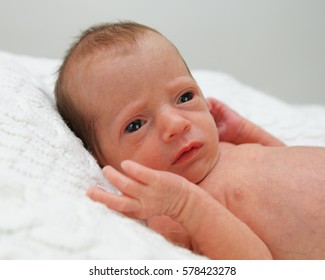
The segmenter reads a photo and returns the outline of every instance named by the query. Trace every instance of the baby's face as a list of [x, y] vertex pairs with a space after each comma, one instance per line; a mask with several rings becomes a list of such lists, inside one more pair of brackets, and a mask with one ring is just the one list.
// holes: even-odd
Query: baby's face
[[131, 159], [154, 169], [169, 171], [180, 175], [195, 183], [199, 182], [209, 173], [216, 163], [219, 156], [217, 128], [198, 86], [191, 76], [182, 60], [170, 43], [160, 36], [153, 34], [141, 40], [138, 47], [134, 46], [130, 51], [111, 54], [102, 54], [92, 61], [91, 65], [80, 81], [80, 89], [83, 93], [82, 103], [86, 110], [94, 116], [96, 136], [98, 145], [97, 154], [98, 160], [104, 165], [108, 164], [120, 170], [120, 162], [126, 159]]

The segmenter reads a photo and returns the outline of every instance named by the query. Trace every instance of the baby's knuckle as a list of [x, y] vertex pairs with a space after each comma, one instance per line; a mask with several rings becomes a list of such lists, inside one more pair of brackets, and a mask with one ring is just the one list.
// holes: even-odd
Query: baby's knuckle
[[119, 205], [118, 211], [124, 213], [128, 212], [127, 211], [127, 204], [125, 202], [121, 202]]
[[153, 172], [152, 172], [151, 176], [150, 180], [151, 178], [151, 182], [148, 183], [155, 183], [153, 184], [161, 182], [161, 179], [162, 175], [160, 171], [156, 170]]
[[120, 189], [125, 190], [129, 189], [130, 187], [130, 181], [126, 180], [125, 180], [121, 182], [120, 185]]

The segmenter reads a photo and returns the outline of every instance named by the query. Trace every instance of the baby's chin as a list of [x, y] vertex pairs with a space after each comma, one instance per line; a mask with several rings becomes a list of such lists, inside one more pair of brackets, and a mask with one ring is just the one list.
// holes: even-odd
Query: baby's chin
[[189, 177], [190, 178], [186, 178], [186, 179], [195, 184], [198, 185], [203, 182], [210, 173], [212, 169], [210, 168], [204, 171], [199, 173], [200, 174], [195, 174], [195, 177], [194, 175]]
[[203, 182], [213, 170], [216, 166], [219, 160], [220, 156], [220, 151], [217, 151], [217, 152], [214, 157], [209, 160], [206, 164], [202, 164], [197, 172], [194, 174], [192, 174], [186, 178], [186, 176], [184, 176], [186, 179], [193, 183], [198, 185], [199, 184]]
[[187, 178], [184, 176], [186, 179], [192, 183], [196, 184], [197, 185], [198, 185], [203, 182], [206, 177], [207, 177], [209, 173], [208, 172], [203, 174], [198, 174], [201, 176], [193, 176], [193, 178], [190, 178], [192, 177]]
[[187, 171], [188, 172], [182, 172], [177, 174], [185, 178], [192, 183], [193, 183], [197, 185], [203, 182], [208, 176], [214, 168], [216, 166], [217, 160], [205, 165], [203, 164], [197, 167]]

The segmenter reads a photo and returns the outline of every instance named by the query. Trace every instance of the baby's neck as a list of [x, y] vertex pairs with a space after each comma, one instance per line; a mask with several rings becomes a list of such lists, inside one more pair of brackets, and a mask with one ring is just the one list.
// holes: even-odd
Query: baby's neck
[[197, 184], [199, 186], [206, 191], [216, 198], [217, 197], [221, 199], [217, 199], [222, 203], [224, 202], [224, 187], [222, 183], [224, 182], [223, 177], [223, 173], [225, 173], [220, 170], [220, 165], [222, 165], [222, 162], [225, 156], [224, 154], [227, 153], [228, 148], [232, 148], [236, 145], [229, 143], [225, 142], [221, 142], [219, 143], [220, 151], [220, 155], [218, 160], [214, 167], [211, 170], [203, 180]]

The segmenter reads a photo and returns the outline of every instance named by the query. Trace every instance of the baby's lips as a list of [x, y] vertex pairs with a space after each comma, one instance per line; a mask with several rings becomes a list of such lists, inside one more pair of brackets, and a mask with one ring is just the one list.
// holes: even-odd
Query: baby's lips
[[184, 146], [183, 146], [177, 154], [173, 163], [175, 164], [182, 156], [184, 154], [187, 152], [191, 151], [193, 149], [198, 149], [203, 146], [202, 145], [202, 144], [198, 142], [192, 142], [188, 144]]

